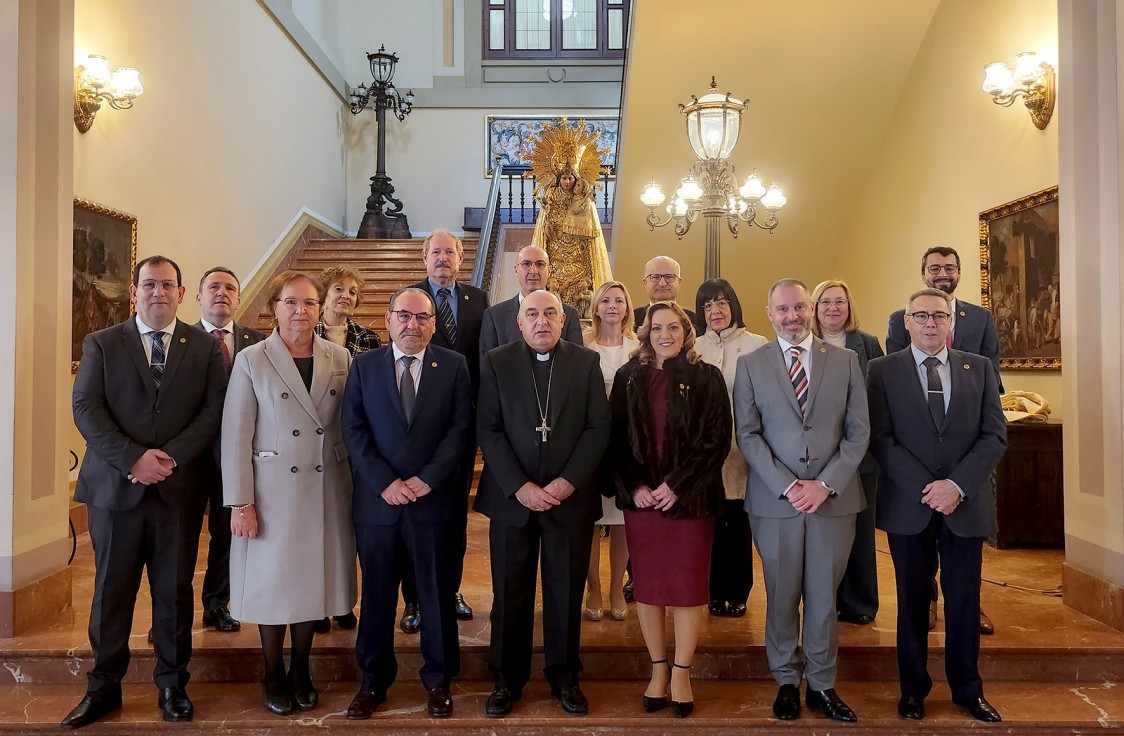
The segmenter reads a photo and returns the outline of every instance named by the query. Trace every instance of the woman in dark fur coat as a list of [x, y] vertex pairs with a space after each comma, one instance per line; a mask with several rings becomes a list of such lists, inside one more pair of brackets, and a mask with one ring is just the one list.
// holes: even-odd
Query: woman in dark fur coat
[[[632, 563], [638, 616], [653, 665], [652, 678], [642, 700], [649, 713], [667, 706], [667, 690], [670, 684], [672, 713], [683, 718], [694, 708], [689, 672], [699, 631], [706, 614], [710, 558], [715, 522], [724, 498], [720, 469], [731, 444], [732, 416], [724, 379], [718, 369], [702, 361], [694, 350], [695, 330], [683, 309], [672, 302], [657, 302], [649, 308], [638, 334], [640, 346], [635, 356], [618, 371], [611, 394], [612, 438], [605, 457], [611, 465], [617, 506], [624, 510], [626, 535]], [[665, 642], [665, 618], [668, 607], [673, 610], [674, 656], [669, 666]]]

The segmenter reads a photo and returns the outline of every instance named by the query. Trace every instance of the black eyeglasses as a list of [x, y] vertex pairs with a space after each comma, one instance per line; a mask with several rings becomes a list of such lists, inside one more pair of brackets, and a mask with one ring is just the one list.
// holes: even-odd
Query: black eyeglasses
[[942, 271], [947, 274], [952, 275], [958, 272], [960, 267], [956, 264], [947, 264], [945, 265], [931, 265], [927, 266], [926, 271], [931, 275], [939, 275]]
[[419, 326], [425, 326], [432, 320], [434, 315], [427, 313], [415, 313], [404, 310], [390, 310], [390, 313], [395, 315], [399, 324], [406, 325], [414, 318]]
[[911, 312], [908, 316], [912, 318], [914, 322], [920, 325], [926, 324], [931, 317], [935, 325], [945, 325], [951, 317], [951, 313], [941, 312], [921, 312]]

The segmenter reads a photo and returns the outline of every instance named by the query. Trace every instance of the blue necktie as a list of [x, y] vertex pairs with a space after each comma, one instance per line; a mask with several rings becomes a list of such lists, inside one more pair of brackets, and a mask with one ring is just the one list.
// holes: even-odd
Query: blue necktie
[[152, 344], [151, 358], [150, 365], [156, 390], [160, 390], [166, 362], [166, 352], [163, 341], [163, 332], [152, 331], [146, 334], [151, 338]]
[[438, 315], [445, 330], [451, 347], [455, 346], [457, 334], [457, 325], [449, 301], [451, 298], [451, 291], [447, 288], [442, 288], [438, 290], [438, 303], [437, 305]]

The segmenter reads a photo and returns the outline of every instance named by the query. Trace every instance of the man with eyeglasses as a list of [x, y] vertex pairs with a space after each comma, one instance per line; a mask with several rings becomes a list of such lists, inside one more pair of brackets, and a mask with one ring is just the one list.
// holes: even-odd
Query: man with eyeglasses
[[[209, 477], [208, 518], [209, 539], [207, 565], [202, 587], [203, 623], [225, 633], [240, 630], [240, 622], [231, 617], [228, 607], [230, 591], [229, 559], [231, 539], [230, 509], [223, 504], [220, 452], [220, 437], [216, 436], [212, 444], [215, 461], [213, 472]], [[216, 266], [206, 271], [200, 280], [196, 301], [200, 311], [200, 319], [194, 326], [213, 337], [219, 345], [225, 372], [229, 377], [235, 357], [243, 349], [264, 340], [267, 335], [255, 329], [234, 322], [234, 315], [240, 303], [240, 284], [232, 270], [222, 266]]]
[[157, 703], [165, 721], [189, 721], [194, 710], [187, 693], [194, 597], [192, 583], [208, 486], [204, 469], [213, 462], [212, 441], [219, 431], [227, 381], [217, 340], [175, 318], [185, 292], [178, 264], [158, 254], [141, 260], [134, 270], [130, 296], [136, 308], [136, 317], [86, 336], [73, 390], [73, 420], [87, 443], [74, 498], [87, 505], [96, 572], [88, 632], [94, 660], [85, 697], [61, 722], [64, 729], [85, 727], [121, 707], [121, 683], [130, 662], [129, 640], [138, 590], [146, 569], [152, 595], [152, 623], [156, 661], [154, 680], [159, 692]]
[[897, 711], [902, 718], [918, 721], [924, 717], [924, 700], [933, 685], [926, 666], [930, 582], [939, 554], [946, 615], [945, 669], [954, 702], [982, 722], [997, 722], [1003, 719], [984, 697], [978, 665], [980, 631], [978, 624], [984, 538], [997, 532], [994, 492], [990, 477], [1006, 448], [1007, 434], [993, 367], [983, 356], [947, 347], [946, 339], [953, 323], [950, 296], [943, 290], [930, 288], [913, 293], [903, 314], [902, 327], [910, 335], [910, 348], [870, 361], [868, 377], [872, 453], [881, 467], [876, 510], [877, 527], [886, 531], [896, 576], [898, 611], [896, 645], [901, 693]]
[[[951, 247], [937, 246], [928, 249], [922, 256], [922, 281], [927, 287], [940, 290], [950, 296], [950, 329], [946, 338], [947, 347], [983, 356], [992, 363], [998, 392], [1002, 394], [1004, 390], [999, 368], [999, 346], [994, 316], [980, 306], [952, 297], [960, 279], [960, 260], [957, 251]], [[910, 341], [905, 329], [904, 310], [898, 310], [890, 316], [886, 341], [887, 354], [902, 350], [909, 345]], [[929, 619], [929, 630], [936, 629], [938, 591], [934, 566]], [[980, 633], [986, 635], [994, 634], [994, 626], [989, 617], [981, 610], [979, 616]]]
[[[672, 258], [665, 256], [658, 256], [645, 263], [644, 285], [649, 298], [649, 305], [644, 305], [634, 308], [635, 327], [643, 324], [648, 308], [650, 304], [659, 301], [665, 301], [676, 302], [682, 280], [680, 264]], [[696, 314], [691, 310], [683, 307], [692, 324], [697, 324]]]
[[[524, 298], [532, 292], [548, 288], [552, 268], [546, 251], [535, 245], [527, 245], [519, 251], [514, 268], [519, 290], [515, 296], [489, 308], [484, 313], [480, 341], [479, 361], [483, 361], [484, 354], [497, 347], [521, 340], [522, 336], [517, 321], [519, 306]], [[563, 325], [561, 339], [578, 344], [583, 344], [579, 313], [572, 306], [564, 305], [565, 320]]]
[[400, 565], [411, 562], [421, 611], [421, 681], [427, 692], [427, 712], [432, 718], [452, 715], [451, 681], [459, 672], [459, 637], [455, 610], [457, 534], [463, 523], [459, 497], [463, 492], [462, 461], [469, 443], [472, 408], [471, 383], [465, 358], [455, 351], [430, 344], [436, 329], [435, 307], [427, 291], [408, 287], [394, 294], [384, 318], [391, 345], [356, 356], [346, 385], [340, 422], [353, 476], [353, 521], [362, 574], [362, 600], [355, 651], [362, 675], [360, 688], [346, 712], [349, 719], [367, 719], [383, 701], [398, 672], [393, 645]]
[[[464, 356], [467, 362], [472, 386], [473, 408], [479, 387], [479, 345], [483, 315], [488, 306], [488, 299], [485, 291], [456, 279], [463, 261], [463, 245], [462, 240], [447, 229], [436, 229], [423, 242], [423, 256], [427, 277], [412, 286], [428, 293], [435, 305], [435, 329], [432, 339], [434, 345], [454, 350]], [[463, 525], [457, 536], [461, 551], [455, 572], [457, 591], [455, 598], [457, 617], [461, 620], [472, 620], [473, 611], [459, 591], [463, 573], [463, 560], [467, 547], [467, 521], [468, 501], [476, 459], [475, 440], [473, 435], [465, 452], [462, 471], [463, 495], [458, 501], [463, 511]], [[405, 613], [401, 624], [403, 630], [412, 629], [416, 631], [420, 623], [416, 612], [411, 618]]]

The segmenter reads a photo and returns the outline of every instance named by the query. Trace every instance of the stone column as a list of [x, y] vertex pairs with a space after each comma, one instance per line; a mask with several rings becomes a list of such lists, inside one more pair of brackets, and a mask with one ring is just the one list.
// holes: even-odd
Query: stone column
[[69, 414], [72, 253], [73, 143], [73, 1], [0, 0], [0, 98], [6, 102], [0, 114], [0, 461], [0, 638], [17, 635], [70, 605], [68, 452], [64, 438]]
[[1059, 0], [1059, 71], [1058, 85], [1061, 293], [1064, 373], [1063, 390], [1067, 409], [1064, 433], [1066, 562], [1063, 571], [1063, 599], [1066, 605], [1124, 631], [1124, 438], [1122, 434], [1124, 350], [1121, 346], [1124, 272], [1121, 259], [1122, 208], [1121, 124], [1124, 119], [1121, 66], [1124, 61], [1124, 17], [1114, 0]]

